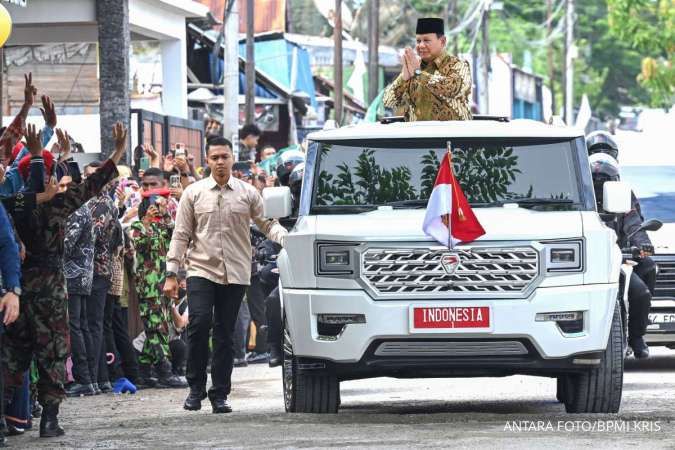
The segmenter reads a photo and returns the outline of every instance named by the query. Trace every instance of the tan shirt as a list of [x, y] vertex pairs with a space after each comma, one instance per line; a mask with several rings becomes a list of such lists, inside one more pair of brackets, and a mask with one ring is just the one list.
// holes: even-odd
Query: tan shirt
[[221, 188], [211, 176], [186, 187], [179, 204], [175, 227], [167, 257], [167, 271], [177, 272], [183, 257], [187, 250], [187, 262], [188, 276], [202, 277], [219, 284], [235, 284], [250, 285], [252, 251], [250, 237], [251, 219], [267, 237], [283, 246], [288, 231], [275, 220], [264, 218], [262, 197], [253, 186], [231, 176], [228, 183]]

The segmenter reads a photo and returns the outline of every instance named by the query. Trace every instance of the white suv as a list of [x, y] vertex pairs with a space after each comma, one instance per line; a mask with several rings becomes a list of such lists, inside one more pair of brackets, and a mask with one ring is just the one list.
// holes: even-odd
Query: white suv
[[[534, 121], [477, 120], [461, 122], [424, 122], [357, 125], [310, 134], [298, 219], [278, 260], [284, 325], [284, 393], [287, 412], [336, 413], [340, 404], [339, 381], [383, 376], [405, 378], [499, 376], [518, 374], [558, 377], [558, 398], [569, 412], [618, 412], [623, 380], [622, 307], [617, 298], [621, 258], [614, 232], [604, 226], [597, 213], [583, 135], [572, 129], [551, 127]], [[452, 146], [455, 172], [486, 234], [476, 241], [448, 250], [421, 231], [426, 203], [448, 142]], [[288, 215], [288, 192], [265, 191], [265, 208], [270, 216]], [[629, 204], [630, 198], [617, 198], [619, 190], [609, 194], [605, 204]]]

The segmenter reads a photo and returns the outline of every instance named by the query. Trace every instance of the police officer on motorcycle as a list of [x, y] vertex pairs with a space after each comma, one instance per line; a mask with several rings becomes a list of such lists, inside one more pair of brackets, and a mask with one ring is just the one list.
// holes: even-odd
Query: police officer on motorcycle
[[640, 256], [637, 260], [637, 264], [629, 280], [628, 297], [629, 306], [628, 333], [628, 342], [636, 358], [648, 358], [649, 350], [643, 338], [648, 322], [648, 318], [656, 275], [656, 265], [650, 257], [653, 252], [653, 247], [646, 231], [637, 231], [643, 223], [643, 219], [638, 209], [634, 208], [628, 213], [617, 215], [603, 214], [603, 186], [606, 181], [619, 181], [619, 166], [617, 160], [605, 153], [593, 153], [589, 158], [598, 210], [606, 224], [616, 232], [619, 248], [634, 247], [640, 250]]
[[[269, 347], [269, 367], [275, 367], [281, 365], [283, 361], [282, 338], [283, 328], [280, 297], [278, 286], [279, 274], [276, 262], [277, 255], [281, 249], [279, 245], [267, 239], [259, 245], [256, 252], [260, 267], [259, 275], [265, 296], [265, 306], [268, 329], [267, 339]], [[289, 228], [294, 225], [298, 212], [302, 180], [304, 173], [304, 155], [298, 151], [288, 151], [280, 155], [276, 171], [280, 184], [290, 187], [293, 200], [293, 218], [289, 220], [280, 220], [281, 224]]]

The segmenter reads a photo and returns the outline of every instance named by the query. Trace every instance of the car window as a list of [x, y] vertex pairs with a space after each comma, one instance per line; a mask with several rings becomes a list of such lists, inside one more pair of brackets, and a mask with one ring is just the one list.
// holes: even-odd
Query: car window
[[[377, 141], [353, 143], [320, 143], [313, 193], [312, 206], [385, 205], [394, 202], [429, 199], [440, 163], [447, 150], [447, 140], [436, 140], [423, 143], [419, 141], [399, 142]], [[454, 171], [469, 201], [474, 205], [513, 201], [522, 199], [550, 201], [561, 200], [568, 203], [564, 209], [578, 209], [571, 205], [580, 203], [578, 176], [574, 167], [573, 141], [530, 142], [521, 140], [510, 142], [501, 140], [452, 140]], [[549, 204], [546, 209], [554, 209]]]

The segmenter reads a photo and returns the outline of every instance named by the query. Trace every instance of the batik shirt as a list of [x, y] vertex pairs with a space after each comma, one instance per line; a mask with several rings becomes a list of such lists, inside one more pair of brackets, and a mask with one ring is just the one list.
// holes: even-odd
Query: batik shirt
[[472, 81], [470, 69], [467, 62], [451, 55], [444, 54], [429, 63], [422, 63], [420, 74], [406, 81], [400, 75], [385, 91], [383, 102], [386, 107], [394, 109], [397, 114], [404, 114], [406, 121], [453, 120], [468, 120], [472, 119], [470, 108]]
[[105, 185], [118, 175], [116, 167], [112, 160], [107, 160], [99, 170], [80, 184], [70, 188], [64, 193], [58, 194], [49, 202], [39, 205], [29, 214], [23, 218], [16, 220], [16, 227], [26, 248], [26, 260], [24, 264], [24, 269], [37, 268], [44, 268], [61, 272], [63, 268], [64, 242], [67, 218], [89, 199], [99, 194]]
[[118, 221], [118, 210], [110, 194], [111, 188], [109, 184], [99, 195], [88, 202], [92, 217], [95, 240], [94, 267], [94, 273], [108, 280], [112, 279], [112, 254], [118, 252], [122, 245], [121, 234], [117, 232], [116, 227], [121, 226]]
[[162, 295], [161, 291], [164, 280], [165, 270], [165, 260], [172, 234], [173, 226], [170, 216], [166, 216], [159, 222], [152, 222], [147, 229], [141, 221], [134, 222], [130, 227], [129, 236], [135, 250], [136, 265], [135, 270], [135, 283], [139, 298], [156, 298]]
[[89, 203], [86, 203], [71, 215], [68, 219], [65, 238], [64, 242], [65, 246], [64, 261], [64, 272], [67, 282], [68, 293], [71, 295], [90, 295], [93, 281], [94, 261], [94, 250], [95, 238], [93, 230], [91, 213], [89, 209]]

